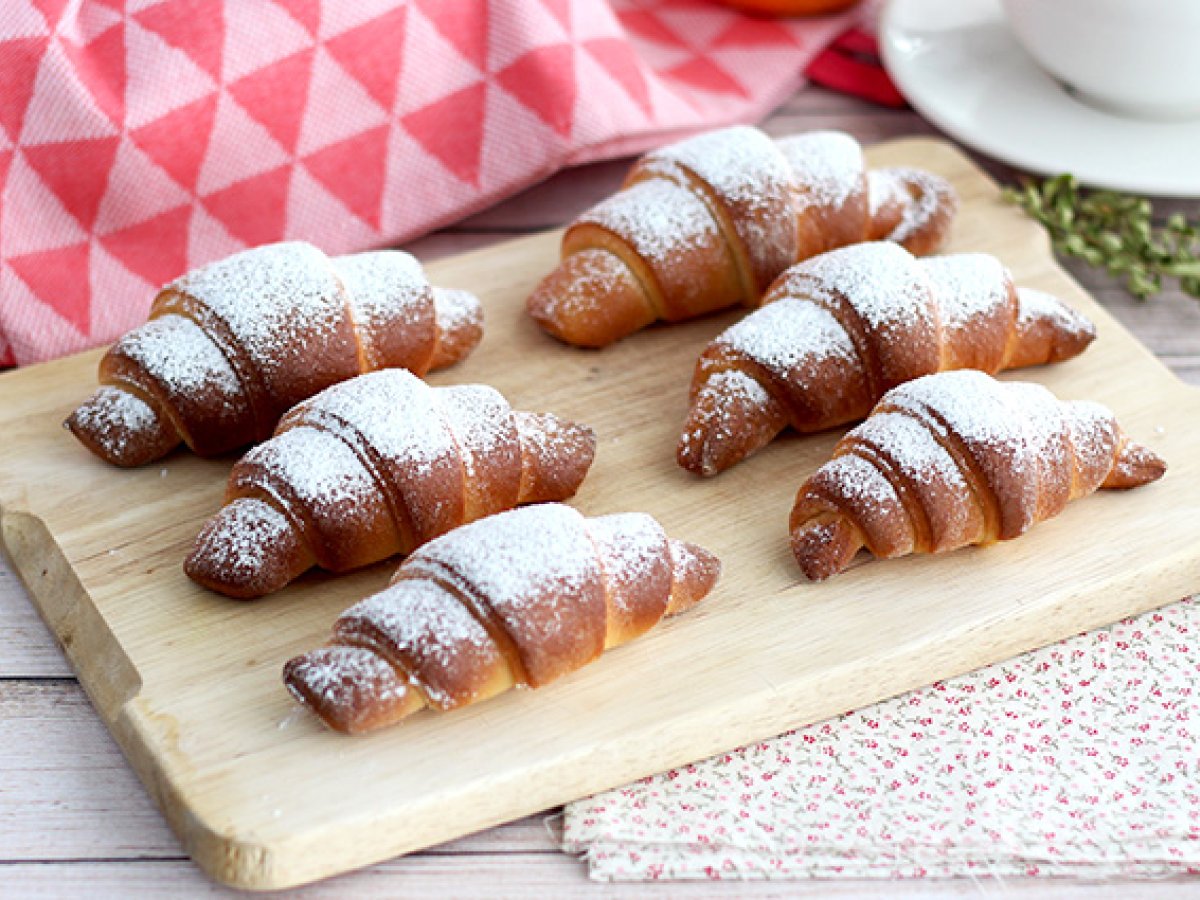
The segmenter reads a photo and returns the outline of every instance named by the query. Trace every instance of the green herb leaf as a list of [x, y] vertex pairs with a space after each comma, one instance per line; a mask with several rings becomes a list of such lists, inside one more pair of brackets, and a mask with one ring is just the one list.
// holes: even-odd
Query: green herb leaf
[[1024, 179], [1021, 188], [1004, 188], [1003, 195], [1006, 200], [1019, 206], [1048, 230], [1056, 250], [1062, 254], [1077, 257], [1122, 279], [1131, 293], [1143, 300], [1161, 291], [1164, 277], [1177, 279], [1183, 292], [1200, 300], [1200, 222], [1191, 222], [1181, 213], [1172, 214], [1161, 227], [1152, 222], [1152, 203], [1147, 199], [1105, 190], [1081, 190], [1073, 175], [1063, 174], [1042, 180]]

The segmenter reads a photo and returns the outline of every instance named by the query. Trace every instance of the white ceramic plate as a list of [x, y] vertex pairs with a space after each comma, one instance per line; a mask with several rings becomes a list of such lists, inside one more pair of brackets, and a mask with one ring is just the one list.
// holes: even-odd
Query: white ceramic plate
[[885, 64], [899, 89], [917, 110], [957, 140], [1021, 169], [1045, 174], [1072, 173], [1085, 184], [1159, 196], [1200, 197], [1200, 121], [1158, 122], [1127, 118], [1090, 107], [1072, 96], [1034, 63], [1009, 33], [998, 0], [891, 0], [881, 18], [879, 38]]

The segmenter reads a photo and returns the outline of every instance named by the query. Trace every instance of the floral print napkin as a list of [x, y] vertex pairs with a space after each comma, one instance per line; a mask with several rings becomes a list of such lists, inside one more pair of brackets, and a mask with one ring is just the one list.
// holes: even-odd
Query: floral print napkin
[[586, 854], [592, 877], [600, 880], [868, 878], [1043, 875], [1095, 879], [1200, 874], [1200, 597], [1191, 599], [872, 706], [572, 804], [565, 812], [564, 849]]

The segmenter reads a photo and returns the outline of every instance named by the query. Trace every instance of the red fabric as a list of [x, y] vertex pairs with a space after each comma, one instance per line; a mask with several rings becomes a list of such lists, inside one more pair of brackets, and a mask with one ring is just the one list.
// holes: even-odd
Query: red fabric
[[186, 270], [252, 244], [303, 237], [332, 253], [398, 243], [484, 207], [566, 165], [634, 152], [699, 129], [759, 118], [798, 87], [804, 65], [851, 20], [846, 17], [780, 21], [751, 18], [699, 0], [79, 0], [4, 0], [0, 26], [0, 362], [30, 363], [108, 341], [143, 320], [157, 287]]
[[851, 28], [838, 37], [831, 45], [816, 56], [805, 69], [805, 75], [813, 82], [832, 89], [857, 96], [879, 104], [895, 108], [907, 108], [907, 102], [894, 85], [882, 64], [876, 39], [872, 34], [859, 28]]

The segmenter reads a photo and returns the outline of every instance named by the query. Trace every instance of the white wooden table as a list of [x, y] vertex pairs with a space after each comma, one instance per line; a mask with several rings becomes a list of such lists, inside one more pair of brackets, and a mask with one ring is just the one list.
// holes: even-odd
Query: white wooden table
[[[209, 881], [187, 858], [94, 713], [52, 637], [38, 619], [9, 563], [0, 561], [0, 897], [101, 897], [222, 896], [234, 893]], [[551, 811], [288, 894], [303, 897], [622, 897], [663, 896], [936, 897], [1001, 893], [1024, 897], [1109, 898], [1200, 896], [1200, 879], [1147, 883], [1078, 884], [1029, 879], [999, 881], [714, 883], [657, 885], [608, 885], [588, 882], [584, 864], [556, 850], [556, 811]], [[563, 224], [587, 206], [614, 190], [628, 165], [620, 161], [571, 170], [455, 227], [417, 241], [407, 248], [427, 260]], [[1183, 379], [1200, 385], [1200, 302], [1174, 291], [1142, 304], [1103, 276], [1067, 261], [1079, 281]], [[812, 87], [798, 94], [764, 125], [774, 135], [822, 127], [844, 129], [865, 142], [937, 130], [911, 112], [886, 110]], [[1200, 216], [1200, 201], [1158, 202], [1156, 212], [1182, 211]], [[998, 178], [1011, 181], [1014, 173], [1004, 166], [979, 159]]]

